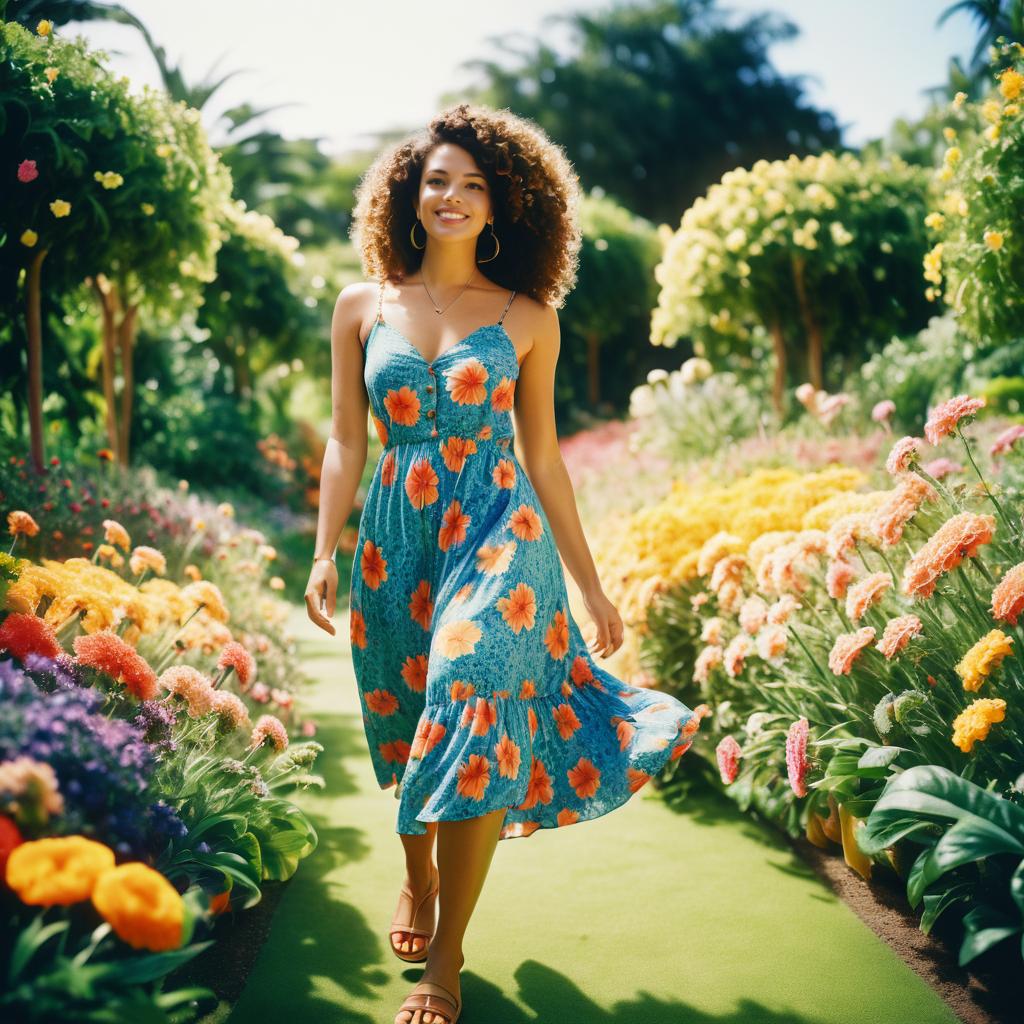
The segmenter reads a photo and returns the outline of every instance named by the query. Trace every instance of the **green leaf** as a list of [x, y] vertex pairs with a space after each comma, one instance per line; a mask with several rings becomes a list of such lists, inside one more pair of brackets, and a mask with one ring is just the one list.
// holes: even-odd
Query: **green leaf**
[[966, 933], [959, 952], [958, 965], [962, 967], [994, 945], [1020, 931], [1022, 926], [987, 904], [982, 904], [975, 907], [964, 916], [963, 921]]

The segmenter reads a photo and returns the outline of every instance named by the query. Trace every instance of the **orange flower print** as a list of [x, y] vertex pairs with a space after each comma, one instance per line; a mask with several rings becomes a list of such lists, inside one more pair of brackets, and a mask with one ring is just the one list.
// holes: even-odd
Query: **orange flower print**
[[479, 547], [476, 552], [477, 560], [477, 571], [490, 575], [499, 575], [507, 570], [517, 546], [513, 539], [505, 543], [491, 546], [487, 545]]
[[528, 724], [529, 726], [531, 739], [535, 736], [538, 726], [538, 722], [535, 710], [532, 706], [527, 707]]
[[459, 728], [468, 728], [473, 724], [475, 712], [475, 708], [473, 704], [467, 702], [459, 723]]
[[519, 695], [519, 699], [524, 700], [532, 698], [536, 696], [536, 688], [535, 683], [531, 680], [527, 679], [522, 681], [521, 687]]
[[486, 400], [486, 382], [489, 376], [485, 367], [475, 358], [468, 358], [446, 374], [446, 387], [455, 403], [462, 405], [480, 405]]
[[452, 701], [466, 700], [475, 693], [475, 689], [474, 684], [465, 682], [460, 680], [455, 680], [452, 684], [450, 693]]
[[502, 689], [494, 692], [495, 697], [503, 700], [507, 700], [510, 695], [510, 691], [507, 689]]
[[553, 798], [553, 789], [551, 780], [543, 763], [538, 758], [532, 758], [530, 774], [526, 799], [517, 807], [524, 810], [532, 808], [539, 802], [545, 804], [550, 803]]
[[397, 740], [381, 744], [378, 749], [382, 757], [385, 762], [398, 762], [404, 764], [408, 762], [411, 747], [409, 743], [403, 740]]
[[499, 775], [508, 778], [516, 778], [519, 772], [521, 757], [521, 752], [519, 747], [506, 732], [495, 746], [494, 751], [498, 765]]
[[523, 504], [511, 514], [508, 525], [513, 534], [521, 540], [532, 541], [539, 539], [543, 533], [543, 524], [536, 510], [530, 506]]
[[510, 489], [514, 486], [516, 479], [516, 471], [514, 462], [510, 459], [502, 458], [495, 466], [492, 472], [492, 478], [495, 484], [500, 488]]
[[353, 609], [350, 612], [350, 641], [352, 645], [364, 650], [367, 645], [365, 618], [359, 610]]
[[627, 771], [629, 789], [631, 793], [635, 793], [644, 785], [649, 782], [652, 776], [638, 769], [630, 767]]
[[571, 685], [568, 680], [564, 680], [560, 688], [563, 696], [567, 698], [571, 697], [573, 691]]
[[434, 609], [434, 603], [431, 597], [430, 581], [424, 579], [420, 581], [410, 598], [409, 607], [410, 617], [425, 630], [429, 631]]
[[462, 512], [462, 504], [458, 499], [454, 499], [444, 511], [441, 526], [438, 533], [438, 546], [443, 551], [448, 551], [452, 546], [465, 542], [467, 535], [466, 528], [471, 520], [470, 516]]
[[574, 658], [570, 674], [573, 681], [577, 687], [582, 687], [587, 684], [595, 682], [591, 666], [586, 658], [578, 655]]
[[452, 597], [452, 603], [460, 603], [465, 601], [472, 593], [476, 585], [472, 581], [463, 585]]
[[441, 722], [432, 722], [424, 716], [418, 724], [409, 754], [410, 758], [425, 758], [445, 735], [447, 729]]
[[385, 446], [387, 445], [388, 437], [388, 431], [385, 423], [371, 412], [370, 416], [381, 444]]
[[492, 435], [492, 427], [488, 424], [484, 424], [476, 434], [477, 439], [484, 440], [490, 439]]
[[374, 713], [385, 717], [391, 715], [398, 709], [399, 703], [397, 697], [389, 691], [384, 689], [376, 689], [365, 694], [365, 699], [368, 709]]
[[557, 610], [545, 634], [544, 642], [551, 657], [556, 660], [561, 660], [568, 652], [569, 632], [566, 614], [563, 610]]
[[405, 490], [410, 501], [413, 506], [421, 509], [437, 500], [438, 496], [437, 486], [439, 479], [429, 459], [425, 457], [418, 460], [411, 465], [405, 480]]
[[443, 656], [451, 660], [473, 652], [476, 644], [482, 635], [482, 631], [476, 623], [469, 619], [449, 621], [436, 632], [434, 642]]
[[475, 705], [473, 725], [471, 731], [473, 735], [486, 735], [492, 726], [496, 725], [497, 711], [495, 702], [478, 695]]
[[473, 439], [459, 436], [451, 436], [439, 447], [446, 467], [453, 472], [459, 472], [463, 469], [466, 459], [469, 455], [477, 452], [477, 445]]
[[620, 744], [620, 750], [624, 751], [629, 744], [635, 733], [635, 726], [627, 720], [623, 719], [617, 724], [616, 731], [616, 735]]
[[532, 629], [535, 623], [537, 604], [535, 592], [527, 583], [521, 582], [505, 596], [498, 599], [495, 603], [495, 607], [501, 612], [503, 620], [517, 635], [524, 629]]
[[562, 740], [569, 740], [577, 729], [581, 728], [581, 724], [570, 704], [564, 703], [552, 708], [552, 714]]
[[369, 588], [376, 590], [388, 578], [387, 561], [383, 556], [382, 549], [368, 539], [364, 543], [361, 559], [361, 569], [362, 579]]
[[579, 821], [579, 814], [575, 811], [568, 808], [563, 808], [556, 817], [558, 827], [569, 825]]
[[513, 405], [515, 385], [515, 381], [507, 377], [502, 377], [501, 381], [494, 387], [491, 396], [491, 403], [492, 407], [495, 412], [507, 412], [513, 410]]
[[393, 484], [396, 478], [397, 466], [394, 450], [387, 451], [382, 461], [381, 476], [381, 484], [384, 486], [389, 486]]
[[415, 390], [403, 385], [402, 388], [389, 390], [383, 401], [386, 410], [394, 423], [405, 426], [413, 426], [418, 422], [421, 402]]
[[687, 740], [686, 742], [676, 745], [672, 750], [670, 756], [670, 760], [675, 760], [688, 750], [692, 744], [693, 740]]
[[568, 770], [567, 774], [569, 782], [580, 799], [592, 798], [599, 788], [601, 772], [588, 758], [581, 757], [575, 767]]
[[426, 688], [428, 665], [427, 657], [423, 653], [406, 657], [401, 670], [402, 678], [411, 691], [419, 693], [424, 692]]
[[490, 765], [488, 759], [484, 755], [470, 754], [467, 763], [462, 764], [458, 767], [457, 774], [458, 780], [456, 789], [458, 793], [470, 799], [481, 801], [490, 780], [489, 771]]

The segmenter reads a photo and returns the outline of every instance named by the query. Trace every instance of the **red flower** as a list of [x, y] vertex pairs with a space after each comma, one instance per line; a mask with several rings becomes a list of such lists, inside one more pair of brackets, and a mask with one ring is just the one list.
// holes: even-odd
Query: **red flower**
[[128, 690], [141, 700], [152, 700], [158, 693], [156, 674], [146, 661], [127, 643], [118, 635], [109, 630], [103, 630], [95, 633], [76, 637], [73, 644], [79, 663], [99, 670], [117, 680], [122, 681]]
[[26, 159], [19, 164], [17, 171], [17, 177], [19, 182], [28, 183], [36, 179], [39, 175], [36, 160]]
[[4, 878], [6, 870], [6, 864], [11, 852], [23, 842], [23, 838], [15, 822], [7, 816], [0, 815], [0, 881]]
[[27, 655], [35, 653], [53, 659], [62, 652], [52, 626], [41, 618], [29, 613], [11, 613], [0, 626], [0, 650], [7, 650], [20, 661], [24, 662]]

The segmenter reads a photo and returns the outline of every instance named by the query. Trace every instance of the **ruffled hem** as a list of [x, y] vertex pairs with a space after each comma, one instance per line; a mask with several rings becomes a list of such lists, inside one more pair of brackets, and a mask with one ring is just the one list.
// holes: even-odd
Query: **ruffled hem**
[[396, 833], [424, 835], [426, 822], [463, 820], [507, 808], [499, 839], [527, 836], [542, 828], [555, 828], [597, 818], [621, 806], [668, 764], [688, 750], [704, 716], [661, 691], [629, 686], [587, 659], [582, 670], [553, 694], [511, 694], [509, 690], [477, 694], [470, 685], [454, 683], [451, 700], [425, 705], [406, 760], [380, 788], [395, 788], [399, 804]]

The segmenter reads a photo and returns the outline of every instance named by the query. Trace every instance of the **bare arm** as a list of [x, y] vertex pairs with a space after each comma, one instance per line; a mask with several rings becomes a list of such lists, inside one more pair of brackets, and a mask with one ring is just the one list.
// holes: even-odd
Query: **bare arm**
[[618, 649], [622, 642], [622, 621], [614, 606], [604, 593], [582, 526], [571, 481], [559, 448], [554, 413], [554, 375], [560, 349], [560, 329], [556, 310], [547, 305], [533, 334], [533, 345], [523, 362], [515, 392], [515, 430], [524, 468], [542, 504], [561, 556], [583, 595], [585, 605], [597, 628], [597, 634], [589, 646], [604, 657]]
[[339, 294], [332, 317], [331, 334], [332, 369], [331, 380], [332, 402], [332, 423], [322, 465], [316, 544], [312, 554], [321, 557], [313, 563], [305, 595], [308, 614], [312, 621], [333, 635], [337, 632], [328, 617], [335, 613], [338, 580], [334, 556], [342, 530], [350, 515], [365, 466], [368, 451], [367, 428], [368, 400], [363, 380], [363, 352], [359, 337], [364, 299], [361, 287], [349, 285]]

